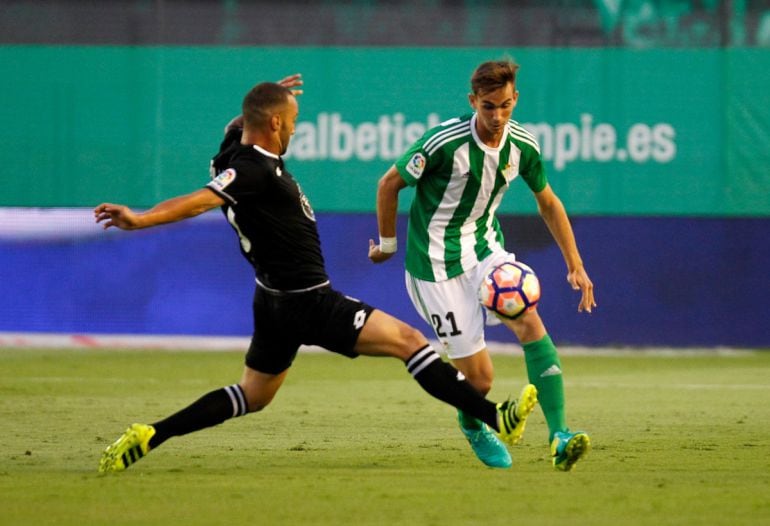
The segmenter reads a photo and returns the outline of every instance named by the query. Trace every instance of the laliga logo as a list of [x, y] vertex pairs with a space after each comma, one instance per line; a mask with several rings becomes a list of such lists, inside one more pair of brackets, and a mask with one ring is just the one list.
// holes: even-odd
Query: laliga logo
[[426, 165], [426, 160], [425, 156], [421, 153], [415, 153], [406, 165], [406, 169], [409, 174], [416, 178], [419, 178], [423, 171]]

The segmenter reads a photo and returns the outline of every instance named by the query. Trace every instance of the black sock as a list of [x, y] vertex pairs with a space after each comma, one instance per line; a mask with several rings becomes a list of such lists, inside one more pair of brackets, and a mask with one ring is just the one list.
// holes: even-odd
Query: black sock
[[487, 424], [494, 430], [498, 432], [497, 412], [496, 405], [485, 398], [467, 382], [461, 373], [450, 364], [443, 361], [429, 344], [413, 354], [406, 362], [407, 369], [424, 390], [436, 398], [445, 402], [471, 415]]
[[208, 393], [187, 407], [159, 422], [152, 424], [156, 432], [149, 442], [150, 449], [155, 448], [171, 437], [182, 435], [219, 424], [228, 419], [244, 415], [247, 411], [246, 400], [242, 389], [237, 383]]

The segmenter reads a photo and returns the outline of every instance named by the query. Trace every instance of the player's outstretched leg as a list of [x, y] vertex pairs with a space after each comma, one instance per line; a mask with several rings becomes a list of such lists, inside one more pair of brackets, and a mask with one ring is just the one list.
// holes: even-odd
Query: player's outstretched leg
[[512, 401], [510, 400], [497, 404], [499, 428], [498, 436], [502, 440], [510, 445], [514, 445], [519, 442], [526, 426], [526, 420], [533, 410], [537, 402], [537, 389], [533, 384], [527, 384], [522, 390], [518, 399]]
[[472, 449], [481, 462], [490, 467], [499, 468], [509, 468], [512, 464], [511, 456], [506, 447], [497, 437], [491, 429], [484, 423], [459, 411], [458, 414], [459, 425], [462, 432], [470, 444]]
[[567, 431], [558, 431], [554, 435], [551, 445], [551, 453], [554, 468], [561, 471], [570, 471], [578, 461], [586, 455], [590, 451], [591, 445], [589, 436], [584, 432], [580, 431], [571, 433]]
[[143, 424], [133, 424], [127, 429], [125, 433], [112, 444], [105, 449], [99, 464], [99, 472], [102, 473], [122, 471], [146, 455], [149, 451], [149, 442], [155, 433], [154, 427]]

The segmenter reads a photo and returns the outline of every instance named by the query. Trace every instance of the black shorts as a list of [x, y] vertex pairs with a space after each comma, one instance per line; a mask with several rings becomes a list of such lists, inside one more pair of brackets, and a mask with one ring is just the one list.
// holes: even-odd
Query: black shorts
[[250, 346], [244, 361], [248, 367], [264, 373], [277, 374], [290, 367], [301, 345], [315, 345], [351, 358], [358, 356], [354, 349], [360, 332], [374, 308], [358, 300], [346, 296], [329, 287], [298, 293], [280, 293], [269, 291], [257, 285], [253, 303], [254, 331]]

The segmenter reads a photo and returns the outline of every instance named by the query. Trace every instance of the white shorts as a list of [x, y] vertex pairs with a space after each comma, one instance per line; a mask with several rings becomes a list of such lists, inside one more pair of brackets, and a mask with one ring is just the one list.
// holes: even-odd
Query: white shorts
[[502, 251], [492, 254], [480, 262], [477, 266], [458, 276], [441, 282], [426, 281], [415, 278], [406, 271], [406, 287], [411, 301], [422, 318], [431, 325], [438, 341], [441, 343], [449, 358], [454, 359], [470, 356], [486, 348], [484, 333], [485, 316], [489, 326], [501, 323], [494, 315], [487, 316], [487, 312], [479, 302], [478, 291], [481, 284], [492, 268], [506, 261], [515, 261], [515, 255]]

